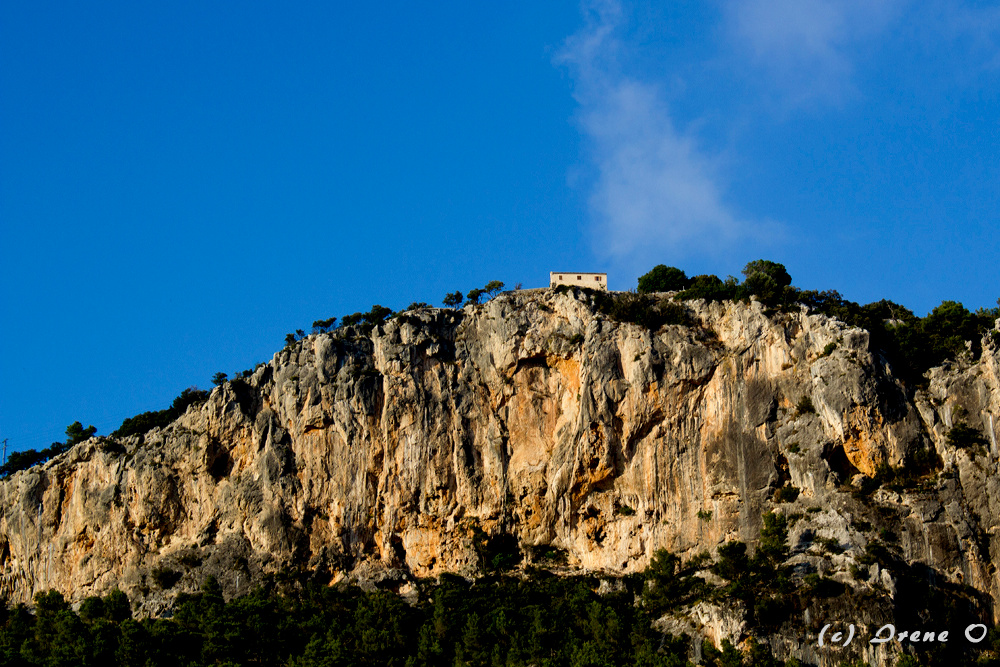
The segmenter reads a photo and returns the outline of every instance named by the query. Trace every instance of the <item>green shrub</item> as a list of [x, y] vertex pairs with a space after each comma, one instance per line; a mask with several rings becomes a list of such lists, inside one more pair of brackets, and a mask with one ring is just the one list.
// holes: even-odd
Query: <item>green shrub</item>
[[883, 568], [889, 567], [897, 563], [897, 559], [890, 549], [885, 544], [878, 540], [871, 540], [866, 546], [864, 553], [857, 558], [858, 564], [867, 565], [877, 564]]
[[339, 328], [343, 329], [349, 327], [359, 325], [363, 320], [364, 313], [356, 312], [355, 313], [343, 316], [340, 320]]
[[742, 271], [745, 278], [740, 290], [744, 296], [757, 296], [760, 301], [771, 306], [781, 305], [785, 299], [785, 288], [790, 286], [791, 278], [784, 266], [778, 263], [762, 259], [749, 262]]
[[613, 294], [602, 292], [594, 292], [593, 296], [596, 309], [611, 319], [620, 322], [632, 323], [654, 331], [667, 324], [688, 325], [690, 321], [686, 310], [682, 305], [644, 295], [629, 292]]
[[774, 501], [778, 503], [790, 503], [795, 501], [800, 494], [800, 490], [796, 487], [791, 485], [787, 485], [777, 489], [774, 494]]
[[908, 383], [919, 386], [926, 384], [925, 371], [965, 352], [967, 341], [971, 347], [973, 359], [980, 357], [982, 347], [982, 334], [993, 329], [996, 317], [1000, 316], [1000, 309], [981, 309], [972, 314], [959, 303], [951, 301], [943, 302], [924, 318], [920, 318], [903, 306], [887, 300], [862, 305], [846, 300], [837, 291], [798, 291], [795, 298], [798, 303], [813, 311], [821, 312], [869, 332], [871, 347], [881, 351], [889, 362], [895, 376]]
[[679, 557], [664, 549], [657, 549], [643, 574], [645, 582], [642, 592], [643, 604], [655, 617], [676, 608], [694, 602], [703, 597], [711, 590], [703, 578], [696, 575], [707, 565], [710, 558], [707, 554], [702, 554], [683, 564]]
[[543, 545], [541, 546], [535, 546], [530, 548], [531, 556], [533, 561], [548, 563], [559, 565], [565, 564], [568, 560], [568, 552], [564, 549], [557, 548], [550, 545]]
[[876, 469], [876, 480], [870, 483], [871, 488], [877, 488], [878, 485], [885, 484], [894, 491], [901, 492], [918, 487], [926, 481], [928, 477], [941, 468], [943, 464], [935, 449], [925, 444], [911, 451], [903, 467], [895, 468], [883, 463]]
[[393, 314], [392, 309], [376, 304], [368, 312], [364, 313], [357, 312], [341, 318], [340, 328], [354, 327], [364, 335], [368, 335], [377, 326], [385, 322], [385, 320]]
[[67, 438], [65, 442], [53, 442], [50, 447], [37, 451], [33, 449], [11, 452], [8, 456], [7, 460], [0, 468], [0, 478], [4, 478], [14, 473], [45, 462], [70, 450], [73, 446], [94, 436], [97, 429], [93, 424], [84, 429], [81, 422], [77, 421], [67, 427], [65, 431]]
[[697, 512], [697, 516], [700, 520], [707, 521], [712, 520], [713, 512], [710, 510], [706, 510], [702, 509]]
[[95, 435], [97, 428], [91, 425], [84, 429], [81, 422], [77, 421], [68, 426], [65, 432], [67, 436], [65, 444], [69, 447], [84, 441]]
[[813, 542], [821, 547], [825, 552], [833, 554], [838, 554], [842, 553], [846, 550], [835, 538], [815, 537]]
[[724, 282], [715, 275], [700, 275], [692, 278], [687, 288], [675, 297], [680, 300], [688, 300], [703, 299], [707, 301], [718, 301], [733, 300], [739, 298], [738, 283], [736, 279], [731, 277]]
[[167, 590], [173, 587], [181, 578], [181, 573], [169, 568], [159, 567], [151, 571], [152, 578], [161, 589]]
[[687, 289], [689, 281], [684, 271], [674, 267], [670, 267], [660, 264], [638, 279], [638, 293], [643, 294], [659, 292], [677, 291]]
[[482, 291], [487, 294], [489, 298], [493, 298], [502, 291], [505, 285], [502, 281], [492, 280], [487, 283], [484, 287]]
[[[297, 329], [294, 334], [291, 334], [296, 342], [305, 339], [306, 335], [303, 329]], [[288, 338], [286, 334], [286, 343]]]
[[837, 342], [829, 342], [824, 348], [822, 353], [819, 357], [825, 357], [830, 355], [838, 346]]
[[636, 514], [636, 510], [630, 506], [626, 505], [621, 505], [616, 507], [616, 513], [623, 516], [632, 516]]
[[446, 295], [442, 301], [443, 305], [450, 307], [457, 307], [462, 303], [464, 296], [459, 290], [455, 292], [446, 294]]
[[795, 416], [797, 417], [806, 414], [816, 412], [811, 396], [805, 395], [801, 397], [796, 406]]
[[829, 598], [838, 596], [844, 592], [846, 587], [841, 583], [833, 579], [826, 577], [822, 577], [814, 572], [804, 577], [804, 582], [808, 588], [811, 595], [820, 598]]
[[181, 564], [190, 569], [196, 567], [201, 564], [202, 560], [201, 556], [197, 552], [190, 551], [181, 555], [179, 559]]
[[896, 482], [899, 477], [899, 471], [895, 468], [885, 462], [879, 462], [872, 477], [867, 476], [862, 479], [859, 487], [854, 492], [855, 497], [863, 498], [869, 495], [882, 486]]
[[747, 263], [743, 269], [742, 272], [747, 280], [756, 275], [762, 275], [767, 277], [780, 287], [791, 286], [791, 278], [784, 265], [769, 260], [759, 259]]
[[789, 552], [787, 544], [788, 536], [788, 519], [783, 515], [771, 512], [767, 512], [762, 515], [763, 524], [761, 530], [756, 557], [758, 560], [763, 558], [773, 565], [779, 564], [788, 558]]
[[949, 430], [946, 436], [946, 440], [949, 446], [961, 449], [987, 447], [989, 443], [984, 436], [981, 431], [962, 422], [958, 422]]
[[143, 434], [154, 428], [166, 426], [183, 414], [192, 405], [202, 403], [207, 400], [209, 392], [200, 390], [196, 387], [188, 387], [179, 396], [175, 398], [170, 408], [164, 410], [147, 412], [125, 419], [120, 427], [115, 431], [111, 433], [111, 437], [121, 438], [131, 435], [138, 435]]
[[744, 662], [742, 653], [736, 648], [728, 638], [722, 640], [718, 650], [711, 641], [707, 638], [702, 641], [702, 652], [705, 664], [711, 667], [743, 667]]
[[757, 549], [752, 557], [748, 556], [746, 544], [739, 542], [729, 542], [719, 547], [716, 563], [712, 567], [712, 572], [729, 583], [716, 590], [715, 595], [722, 600], [739, 600], [747, 611], [748, 627], [777, 628], [786, 620], [792, 609], [791, 593], [795, 590], [790, 578], [790, 568], [783, 563], [789, 556], [787, 519], [783, 516], [768, 512], [763, 517], [763, 524]]
[[313, 322], [312, 327], [313, 333], [325, 333], [333, 329], [338, 318], [336, 317], [332, 317], [324, 320], [317, 320]]
[[942, 462], [936, 450], [930, 446], [924, 445], [914, 450], [910, 456], [909, 467], [915, 474], [926, 474], [942, 466]]
[[521, 562], [522, 557], [516, 536], [503, 532], [491, 536], [485, 533], [477, 524], [472, 527], [473, 537], [473, 546], [479, 558], [480, 566], [485, 573], [498, 573], [507, 571], [517, 566]]
[[21, 470], [27, 469], [44, 462], [49, 458], [44, 454], [47, 450], [38, 451], [33, 449], [29, 449], [24, 451], [15, 451], [10, 453], [5, 464], [0, 469], [0, 476], [7, 477]]
[[747, 544], [736, 541], [730, 541], [719, 547], [717, 560], [712, 569], [713, 573], [729, 581], [736, 582], [745, 578], [751, 571], [749, 558], [747, 554]]
[[481, 296], [486, 292], [483, 290], [477, 288], [469, 291], [466, 296], [466, 300], [465, 305], [478, 305], [480, 301]]

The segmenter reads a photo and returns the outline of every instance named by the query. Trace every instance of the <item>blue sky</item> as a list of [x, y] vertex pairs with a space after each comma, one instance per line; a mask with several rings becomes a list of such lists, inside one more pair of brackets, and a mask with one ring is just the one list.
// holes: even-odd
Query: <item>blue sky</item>
[[269, 359], [288, 331], [378, 304], [398, 308], [496, 280], [541, 287], [552, 269], [607, 271], [612, 288], [627, 289], [654, 263], [725, 276], [760, 257], [783, 262], [800, 288], [837, 289], [857, 302], [891, 298], [922, 314], [948, 298], [972, 308], [994, 306], [1000, 293], [1000, 252], [996, 237], [1000, 207], [1000, 10], [986, 2], [881, 0], [775, 0], [640, 2], [457, 3], [295, 3], [294, 7], [251, 3], [101, 3], [79, 6], [41, 1], [0, 4], [0, 435], [14, 449], [46, 447], [77, 419], [106, 433], [137, 412], [166, 407], [182, 389]]

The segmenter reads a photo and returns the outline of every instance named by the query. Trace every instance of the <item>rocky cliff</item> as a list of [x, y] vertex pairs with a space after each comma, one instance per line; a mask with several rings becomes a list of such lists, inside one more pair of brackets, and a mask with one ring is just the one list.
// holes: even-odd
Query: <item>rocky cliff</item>
[[[869, 342], [868, 333], [816, 313], [768, 313], [760, 304], [687, 302], [688, 323], [653, 330], [603, 317], [585, 292], [533, 290], [506, 293], [478, 307], [408, 310], [365, 334], [351, 327], [307, 337], [279, 352], [248, 379], [226, 383], [167, 427], [118, 441], [95, 437], [51, 461], [0, 481], [0, 593], [28, 602], [38, 590], [57, 589], [73, 600], [120, 587], [148, 613], [162, 613], [175, 593], [197, 588], [208, 573], [218, 576], [228, 596], [244, 592], [270, 574], [295, 568], [321, 580], [404, 581], [451, 571], [472, 575], [480, 569], [482, 536], [511, 535], [527, 564], [558, 553], [561, 571], [589, 571], [611, 576], [641, 571], [659, 547], [687, 557], [734, 539], [755, 543], [765, 510], [793, 516], [790, 543], [798, 577], [815, 572], [858, 591], [896, 592], [893, 572], [876, 564], [858, 569], [872, 543], [889, 543], [906, 563], [926, 567], [940, 580], [979, 591], [988, 614], [1000, 609], [1000, 581], [991, 560], [1000, 551], [1000, 488], [994, 419], [1000, 416], [1000, 352], [987, 336], [982, 357], [931, 370], [927, 389], [907, 390]], [[739, 620], [705, 608], [678, 621], [714, 638], [739, 631]], [[935, 451], [940, 458], [916, 484], [876, 487], [887, 470], [925, 465]], [[959, 420], [984, 434], [987, 446], [954, 447], [945, 436]], [[815, 638], [803, 637], [789, 648], [806, 657]]]

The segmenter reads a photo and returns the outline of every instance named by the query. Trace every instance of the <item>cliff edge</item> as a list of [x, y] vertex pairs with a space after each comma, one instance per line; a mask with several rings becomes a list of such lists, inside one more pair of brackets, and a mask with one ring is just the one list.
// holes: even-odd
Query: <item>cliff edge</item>
[[[685, 302], [686, 323], [652, 329], [612, 320], [595, 307], [594, 296], [583, 291], [530, 290], [507, 293], [461, 310], [426, 308], [400, 313], [367, 334], [352, 326], [307, 337], [284, 348], [247, 378], [225, 383], [167, 427], [124, 439], [92, 438], [49, 462], [0, 481], [0, 592], [13, 601], [30, 601], [36, 592], [54, 588], [74, 600], [119, 587], [151, 614], [163, 613], [177, 592], [196, 589], [209, 573], [218, 577], [227, 595], [243, 593], [272, 573], [296, 569], [326, 581], [397, 582], [453, 571], [472, 576], [484, 566], [483, 543], [504, 538], [525, 564], [614, 576], [641, 571], [660, 547], [686, 558], [736, 539], [754, 544], [766, 510], [794, 517], [789, 538], [797, 573], [815, 572], [855, 588], [894, 592], [893, 572], [877, 565], [858, 571], [872, 543], [890, 544], [906, 563], [924, 565], [945, 581], [978, 590], [997, 621], [1000, 584], [992, 561], [1000, 546], [1000, 488], [994, 418], [1000, 415], [1000, 351], [987, 335], [980, 360], [962, 359], [931, 370], [926, 388], [906, 388], [870, 343], [868, 333], [821, 314], [768, 312], [759, 302]], [[959, 423], [982, 433], [987, 445], [961, 446], [947, 435]], [[916, 470], [907, 484], [885, 485], [886, 472]]]

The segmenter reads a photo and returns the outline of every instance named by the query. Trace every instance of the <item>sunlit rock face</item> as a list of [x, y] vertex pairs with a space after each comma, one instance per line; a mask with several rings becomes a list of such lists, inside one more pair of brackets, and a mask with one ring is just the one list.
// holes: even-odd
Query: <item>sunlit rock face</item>
[[[150, 613], [159, 613], [177, 592], [196, 589], [209, 573], [218, 577], [228, 596], [247, 591], [269, 573], [300, 569], [322, 579], [393, 580], [452, 572], [474, 575], [481, 566], [473, 535], [512, 535], [528, 563], [543, 545], [565, 554], [559, 569], [617, 575], [640, 571], [659, 547], [688, 557], [732, 539], [755, 542], [765, 510], [803, 514], [791, 533], [793, 559], [855, 586], [892, 585], [876, 570], [867, 581], [853, 581], [847, 571], [880, 528], [892, 527], [904, 556], [997, 598], [997, 578], [990, 562], [1000, 521], [995, 421], [1000, 415], [997, 348], [986, 338], [983, 358], [932, 370], [928, 390], [907, 391], [869, 344], [869, 334], [818, 314], [766, 312], [761, 303], [686, 303], [692, 325], [667, 325], [655, 331], [610, 320], [596, 311], [586, 293], [534, 290], [504, 294], [481, 306], [409, 311], [364, 335], [352, 329], [310, 336], [279, 352], [247, 380], [227, 383], [166, 428], [121, 441], [93, 438], [43, 466], [17, 473], [0, 484], [2, 592], [15, 602], [54, 587], [73, 600], [119, 587]], [[848, 485], [886, 465], [901, 466], [925, 446], [937, 450], [945, 466], [926, 488], [856, 498]], [[944, 437], [958, 415], [989, 438], [989, 452], [950, 448]], [[818, 554], [803, 533], [837, 540], [844, 553]], [[794, 502], [776, 503], [775, 490], [789, 484], [801, 490]]]

